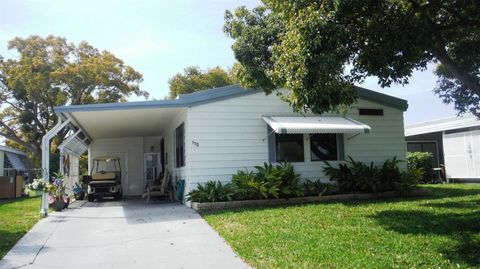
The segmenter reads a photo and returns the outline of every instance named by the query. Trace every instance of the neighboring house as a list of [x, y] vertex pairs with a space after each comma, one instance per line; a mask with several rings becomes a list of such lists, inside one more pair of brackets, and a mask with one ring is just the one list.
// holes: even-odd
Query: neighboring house
[[0, 146], [0, 176], [14, 177], [17, 175], [23, 175], [32, 169], [29, 163], [27, 153], [8, 147], [4, 146]]
[[405, 131], [408, 152], [422, 151], [423, 152], [431, 152], [434, 157], [434, 163], [435, 167], [445, 166], [446, 176], [449, 179], [457, 179], [461, 181], [480, 180], [480, 122], [475, 116], [469, 115], [469, 116], [440, 119], [406, 126]]
[[[165, 100], [55, 107], [55, 111], [61, 120], [46, 136], [45, 142], [64, 126], [70, 128], [72, 133], [70, 145], [60, 145], [65, 149], [75, 147], [77, 154], [88, 149], [89, 165], [95, 156], [114, 155], [120, 157], [122, 161], [124, 195], [138, 195], [143, 194], [146, 182], [167, 168], [175, 179], [185, 179], [187, 191], [196, 188], [197, 184], [211, 180], [230, 181], [233, 174], [240, 170], [251, 169], [266, 162], [274, 163], [285, 160], [292, 162], [296, 170], [304, 178], [328, 180], [322, 173], [323, 160], [339, 162], [350, 156], [357, 160], [380, 163], [389, 158], [405, 159], [406, 151], [403, 114], [409, 104], [404, 100], [362, 88], [357, 88], [359, 99], [346, 116], [308, 114], [304, 116], [293, 112], [291, 107], [274, 94], [266, 96], [262, 91], [245, 89], [235, 85], [183, 95], [174, 100]], [[48, 159], [48, 143], [44, 143], [44, 159]]]
[[21, 197], [23, 190], [24, 183], [28, 181], [31, 176], [33, 176], [33, 171], [28, 160], [27, 154], [21, 151], [11, 148], [4, 146], [0, 146], [0, 199]]

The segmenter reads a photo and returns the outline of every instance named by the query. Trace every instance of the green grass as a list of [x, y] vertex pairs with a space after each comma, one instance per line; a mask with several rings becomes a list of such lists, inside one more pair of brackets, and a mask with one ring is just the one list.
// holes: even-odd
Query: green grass
[[0, 259], [2, 259], [7, 253], [24, 234], [29, 231], [34, 224], [39, 220], [40, 216], [39, 212], [41, 201], [40, 197], [36, 197], [34, 198], [26, 198], [4, 201], [0, 201]]
[[203, 215], [208, 223], [217, 230], [242, 258], [255, 268], [480, 268], [480, 185], [455, 185], [430, 185], [421, 187], [432, 191], [432, 196], [424, 198], [411, 198], [365, 201], [338, 202], [267, 208], [254, 208], [239, 210], [231, 210]]

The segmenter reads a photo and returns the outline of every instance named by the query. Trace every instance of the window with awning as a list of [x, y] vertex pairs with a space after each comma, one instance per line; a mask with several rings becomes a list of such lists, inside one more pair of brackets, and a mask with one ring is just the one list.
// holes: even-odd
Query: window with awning
[[308, 157], [310, 161], [329, 161], [344, 160], [344, 138], [343, 134], [354, 134], [369, 133], [371, 128], [367, 125], [347, 117], [335, 116], [313, 116], [309, 117], [293, 116], [263, 116], [263, 120], [268, 124], [269, 158], [270, 162], [281, 162], [285, 161], [292, 162], [304, 162]]
[[270, 126], [275, 133], [286, 134], [290, 134], [301, 133], [305, 134], [318, 133], [369, 133], [371, 129], [368, 125], [359, 122], [351, 118], [338, 116], [310, 116], [306, 117], [296, 116], [262, 116], [263, 120]]

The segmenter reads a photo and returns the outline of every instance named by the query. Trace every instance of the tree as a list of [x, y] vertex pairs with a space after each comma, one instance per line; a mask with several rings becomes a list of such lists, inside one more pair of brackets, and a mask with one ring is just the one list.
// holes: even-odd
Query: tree
[[388, 0], [372, 1], [340, 0], [299, 0], [295, 1], [263, 0], [264, 5], [250, 10], [244, 7], [237, 8], [234, 12], [226, 11], [224, 31], [235, 40], [232, 49], [242, 68], [239, 79], [242, 85], [261, 88], [269, 93], [283, 86], [289, 91], [285, 99], [297, 110], [311, 110], [318, 113], [330, 111], [342, 105], [350, 105], [355, 102], [356, 96], [353, 85], [362, 82], [368, 76], [377, 76], [382, 87], [389, 87], [392, 83], [407, 84], [413, 70], [425, 70], [429, 62], [438, 64], [435, 72], [439, 77], [435, 92], [446, 103], [454, 103], [459, 113], [470, 112], [480, 115], [480, 15], [480, 2], [473, 0], [458, 1]]
[[[1, 104], [0, 121], [0, 135], [11, 141], [10, 144], [16, 145], [31, 153], [36, 160], [41, 159], [41, 139], [46, 133], [58, 120], [53, 110], [55, 106], [70, 104], [74, 105], [91, 103], [122, 102], [132, 94], [148, 97], [148, 93], [139, 89], [139, 85], [142, 80], [142, 75], [107, 51], [100, 51], [85, 42], [81, 42], [77, 45], [67, 42], [65, 38], [50, 36], [44, 38], [37, 36], [31, 36], [27, 38], [15, 38], [8, 43], [8, 48], [18, 51], [18, 59], [4, 59], [0, 57], [0, 100]], [[56, 139], [57, 146], [64, 139], [65, 133], [61, 132]]]
[[201, 70], [198, 66], [191, 66], [186, 68], [185, 68], [183, 73], [178, 73], [169, 79], [169, 87], [170, 91], [169, 96], [170, 99], [175, 99], [178, 95], [183, 94], [190, 93], [206, 89], [225, 86], [233, 84], [235, 80], [233, 76], [233, 71], [230, 70], [226, 71], [219, 67], [218, 66], [210, 69], [205, 70]]

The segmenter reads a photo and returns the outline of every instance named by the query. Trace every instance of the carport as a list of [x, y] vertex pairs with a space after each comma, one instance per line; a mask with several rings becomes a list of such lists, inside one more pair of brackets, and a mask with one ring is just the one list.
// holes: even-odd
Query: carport
[[[66, 175], [68, 187], [78, 181], [78, 157], [88, 151], [89, 165], [90, 172], [93, 157], [107, 155], [118, 155], [122, 160], [122, 188], [125, 183], [124, 195], [140, 195], [144, 191], [145, 181], [146, 165], [152, 164], [156, 168], [148, 170], [150, 177], [154, 178], [160, 174], [167, 164], [166, 155], [173, 147], [170, 132], [171, 124], [180, 116], [186, 113], [186, 106], [177, 100], [160, 100], [154, 101], [68, 106], [56, 107], [55, 111], [58, 116], [58, 123], [43, 137], [42, 146], [42, 170], [45, 179], [50, 177], [49, 163], [50, 145], [50, 140], [61, 131], [68, 134], [67, 138], [58, 147], [61, 153], [61, 167], [60, 171]], [[42, 213], [46, 214], [46, 202], [42, 207]], [[146, 162], [147, 158], [154, 161]]]

